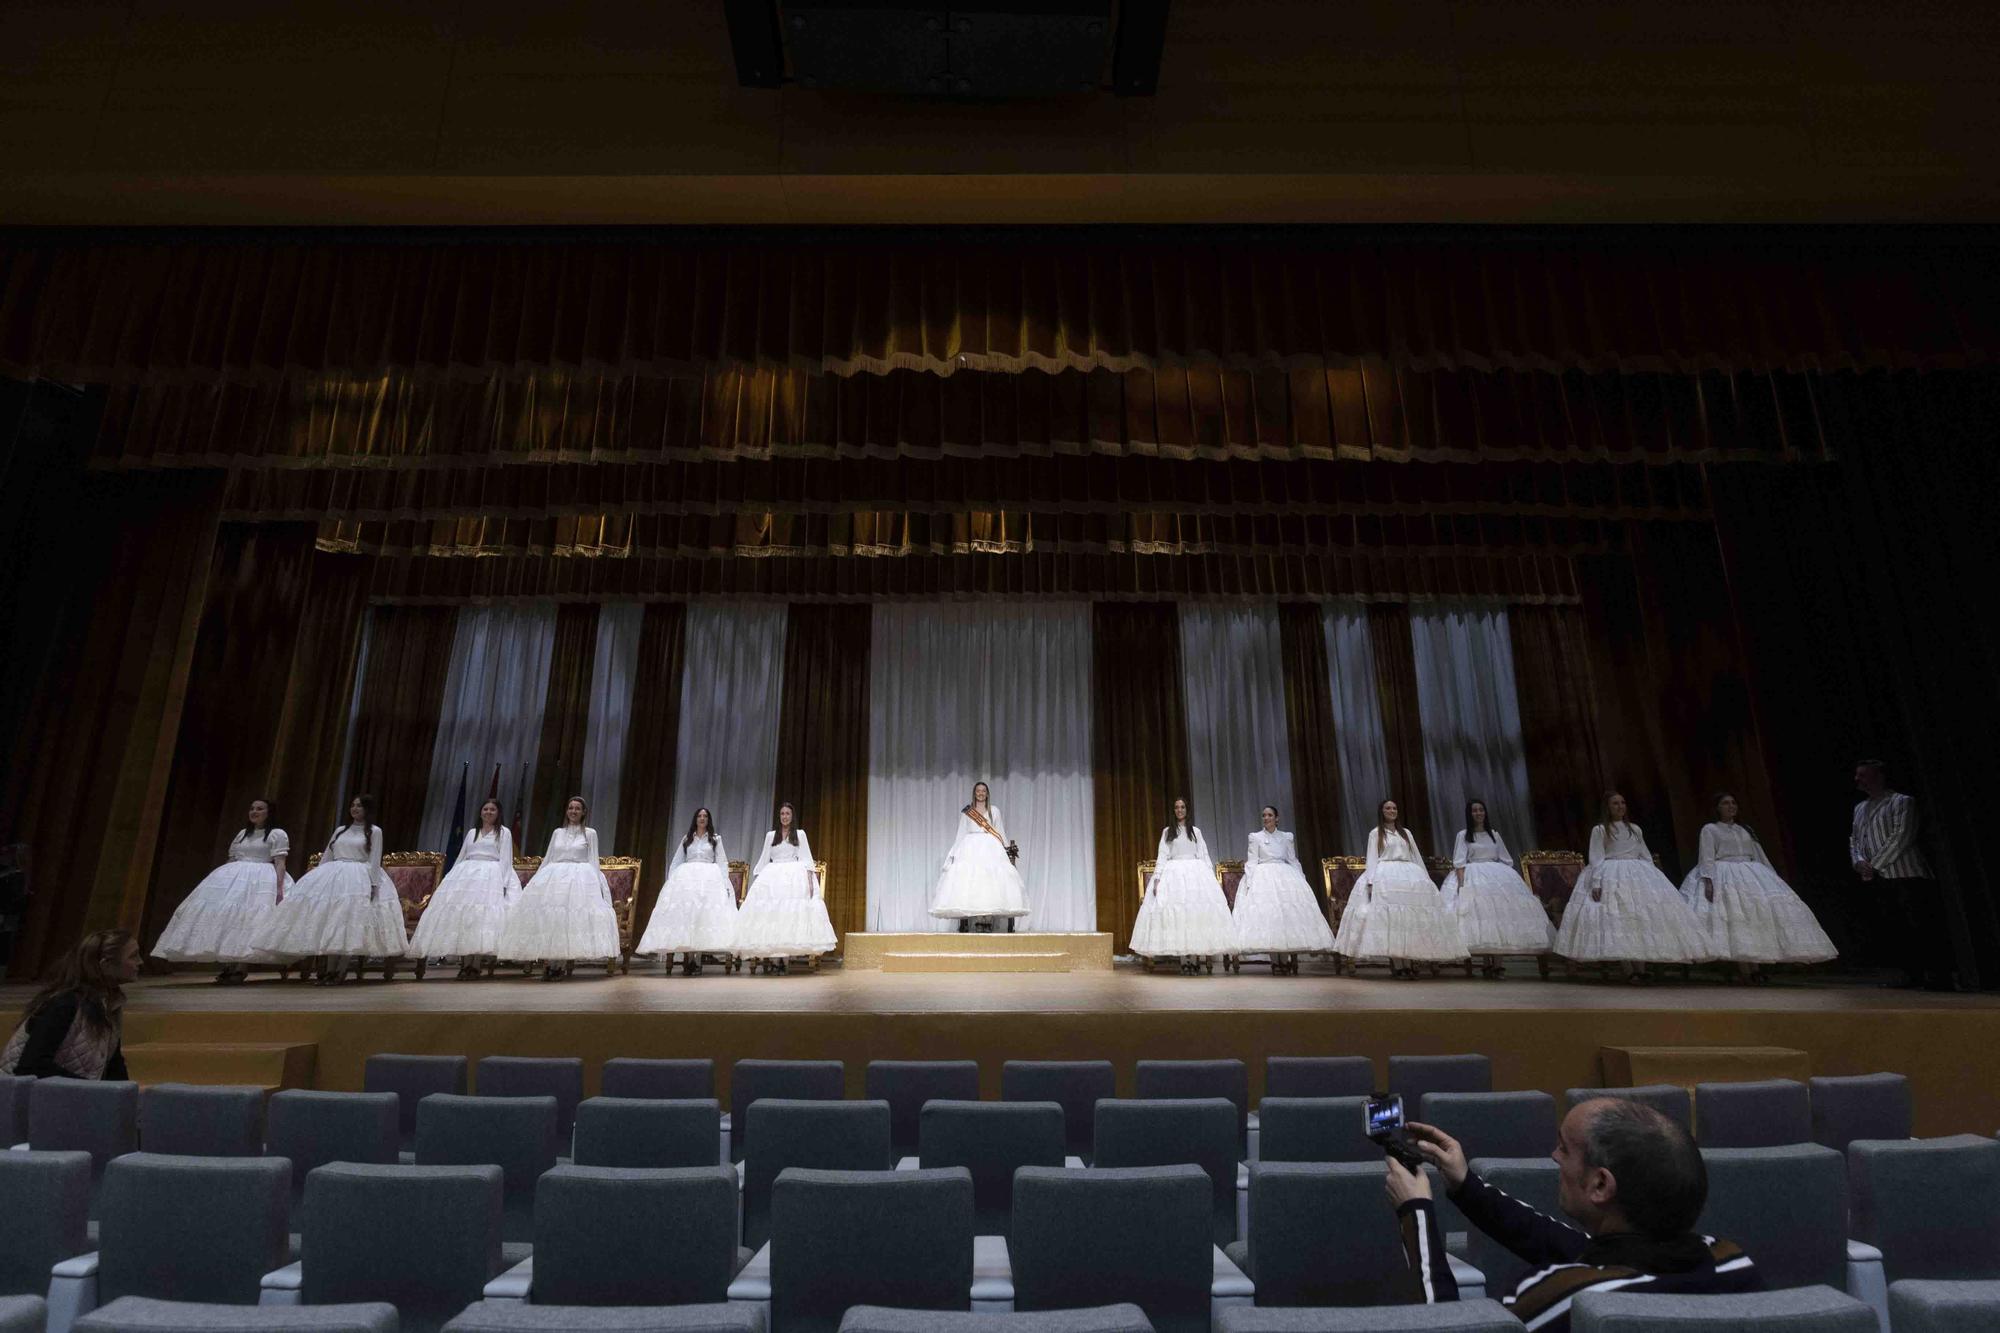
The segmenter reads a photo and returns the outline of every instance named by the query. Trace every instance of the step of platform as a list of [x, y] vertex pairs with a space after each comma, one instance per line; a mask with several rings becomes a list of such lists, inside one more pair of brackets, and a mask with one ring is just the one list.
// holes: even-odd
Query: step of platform
[[1001, 973], [1065, 973], [1071, 970], [1071, 955], [1061, 951], [959, 952], [890, 952], [882, 954], [880, 967], [883, 972], [908, 973], [980, 972]]
[[[943, 970], [1109, 970], [1112, 965], [1112, 936], [1105, 932], [936, 932], [851, 932], [845, 938], [842, 963], [845, 971], [877, 969], [902, 971]], [[919, 968], [906, 960], [920, 955], [1001, 957], [1057, 953], [1067, 960], [1061, 968], [975, 968], [962, 962], [934, 969]], [[890, 954], [903, 955], [906, 961], [892, 970], [887, 961]]]
[[206, 1085], [256, 1086], [272, 1091], [290, 1088], [313, 1088], [318, 1050], [316, 1043], [141, 1043], [124, 1046], [123, 1051], [131, 1078], [140, 1084], [183, 1083]]

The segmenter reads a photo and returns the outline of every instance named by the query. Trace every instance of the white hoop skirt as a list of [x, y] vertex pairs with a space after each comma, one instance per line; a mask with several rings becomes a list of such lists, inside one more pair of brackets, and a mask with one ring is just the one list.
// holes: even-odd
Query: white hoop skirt
[[1709, 950], [1718, 959], [1757, 963], [1817, 963], [1837, 958], [1837, 950], [1805, 903], [1772, 869], [1756, 861], [1719, 861], [1714, 863], [1715, 899], [1711, 904], [1700, 887], [1699, 870], [1691, 871], [1682, 891], [1703, 928]]
[[495, 953], [502, 958], [517, 961], [562, 962], [617, 958], [622, 953], [616, 912], [611, 903], [608, 881], [597, 866], [579, 861], [545, 861], [509, 908]]
[[522, 892], [513, 866], [486, 859], [471, 859], [458, 862], [438, 886], [422, 914], [410, 941], [409, 953], [416, 957], [475, 957], [499, 954], [500, 939], [511, 901]]
[[[1465, 881], [1450, 902], [1466, 949], [1471, 954], [1540, 954], [1551, 950], [1555, 933], [1544, 908], [1517, 871], [1499, 862], [1470, 862], [1464, 869]], [[1457, 870], [1448, 873], [1447, 890], [1456, 885]]]
[[1347, 901], [1335, 945], [1336, 952], [1352, 959], [1375, 958], [1424, 962], [1463, 961], [1468, 955], [1455, 917], [1448, 909], [1439, 890], [1423, 869], [1408, 861], [1380, 861], [1373, 872], [1357, 882]]
[[998, 840], [982, 830], [964, 835], [953, 849], [950, 860], [940, 876], [929, 912], [934, 917], [956, 919], [992, 916], [1021, 917], [1030, 914], [1023, 879]]
[[643, 955], [710, 952], [732, 953], [736, 944], [738, 916], [734, 890], [724, 868], [712, 862], [685, 861], [668, 877], [635, 952]]
[[1248, 866], [1238, 886], [1233, 912], [1235, 953], [1294, 953], [1331, 952], [1335, 940], [1317, 898], [1299, 868], [1282, 860]]
[[[211, 962], [238, 963], [270, 960], [251, 947], [251, 941], [275, 909], [277, 880], [270, 862], [228, 861], [207, 875], [176, 909], [167, 928], [151, 951], [153, 956], [169, 962]], [[286, 875], [283, 888], [286, 896], [294, 891], [293, 881]]]
[[369, 867], [362, 862], [328, 859], [302, 877], [270, 914], [252, 938], [251, 947], [282, 962], [318, 955], [397, 958], [405, 954], [408, 946], [401, 902], [392, 883], [384, 882], [372, 900]]
[[1141, 905], [1134, 924], [1130, 948], [1139, 957], [1196, 957], [1232, 953], [1236, 951], [1236, 933], [1229, 906], [1211, 866], [1200, 859], [1166, 860], [1158, 864], [1155, 879]]
[[737, 937], [732, 952], [744, 958], [782, 958], [831, 952], [838, 944], [824, 901], [812, 894], [812, 868], [804, 861], [775, 861], [768, 864], [747, 891], [737, 922]]
[[[1679, 963], [1707, 961], [1712, 955], [1698, 921], [1672, 884], [1649, 862], [1620, 859], [1585, 868], [1568, 901], [1553, 952], [1572, 960]], [[1592, 886], [1602, 887], [1602, 902], [1591, 901]]]

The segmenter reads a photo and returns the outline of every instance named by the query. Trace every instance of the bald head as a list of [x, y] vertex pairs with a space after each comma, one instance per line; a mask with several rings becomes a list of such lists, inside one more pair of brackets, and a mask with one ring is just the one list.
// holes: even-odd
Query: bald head
[[1595, 1098], [1573, 1108], [1563, 1122], [1555, 1158], [1561, 1171], [1561, 1203], [1564, 1211], [1594, 1232], [1627, 1230], [1662, 1239], [1691, 1232], [1706, 1203], [1706, 1168], [1691, 1136], [1674, 1121], [1642, 1103], [1616, 1098]]

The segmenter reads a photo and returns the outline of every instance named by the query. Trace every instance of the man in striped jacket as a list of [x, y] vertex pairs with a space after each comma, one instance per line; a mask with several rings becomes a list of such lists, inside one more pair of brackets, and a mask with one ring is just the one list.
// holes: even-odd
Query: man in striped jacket
[[1851, 827], [1849, 856], [1856, 877], [1880, 893], [1882, 929], [1908, 974], [1904, 986], [1934, 990], [1954, 990], [1953, 951], [1940, 887], [1918, 843], [1918, 820], [1915, 799], [1889, 786], [1881, 759], [1862, 759], [1856, 763], [1853, 781], [1865, 798], [1855, 806]]
[[[1571, 1110], [1560, 1128], [1553, 1157], [1559, 1168], [1559, 1207], [1571, 1222], [1549, 1217], [1472, 1174], [1460, 1143], [1432, 1126], [1410, 1123], [1407, 1135], [1444, 1179], [1453, 1201], [1472, 1223], [1535, 1269], [1501, 1300], [1535, 1333], [1568, 1333], [1572, 1299], [1586, 1289], [1671, 1293], [1737, 1293], [1762, 1290], [1762, 1280], [1749, 1257], [1735, 1244], [1699, 1234], [1693, 1229], [1707, 1199], [1704, 1161], [1687, 1131], [1659, 1112], [1636, 1102], [1607, 1098], [1584, 1102]], [[1402, 1227], [1405, 1248], [1426, 1303], [1458, 1300], [1426, 1174], [1408, 1170], [1392, 1157], [1387, 1162], [1387, 1189]]]

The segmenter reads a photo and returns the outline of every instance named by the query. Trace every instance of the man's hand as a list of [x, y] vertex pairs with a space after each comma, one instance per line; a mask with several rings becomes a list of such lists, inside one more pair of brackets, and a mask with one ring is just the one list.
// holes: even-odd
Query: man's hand
[[1421, 1171], [1412, 1172], [1391, 1156], [1386, 1158], [1385, 1192], [1390, 1200], [1393, 1208], [1399, 1209], [1412, 1199], [1430, 1199], [1432, 1195], [1428, 1177]]
[[1417, 1122], [1408, 1122], [1404, 1128], [1407, 1136], [1429, 1162], [1438, 1169], [1450, 1190], [1455, 1191], [1463, 1185], [1469, 1170], [1466, 1156], [1460, 1144], [1442, 1130]]
[[1867, 863], [1863, 863], [1860, 868], [1859, 872], [1861, 879], [1865, 882], [1872, 881], [1876, 875], [1875, 867]]

